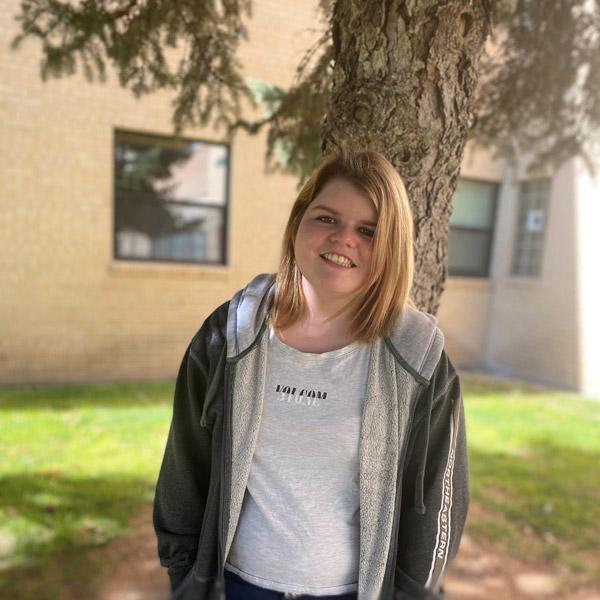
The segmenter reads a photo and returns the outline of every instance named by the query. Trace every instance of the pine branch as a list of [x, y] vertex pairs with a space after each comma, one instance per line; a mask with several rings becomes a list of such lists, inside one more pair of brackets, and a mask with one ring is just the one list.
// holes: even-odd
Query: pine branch
[[229, 124], [239, 118], [241, 98], [251, 99], [251, 95], [244, 81], [236, 54], [239, 41], [247, 36], [242, 19], [250, 14], [250, 0], [232, 0], [215, 3], [210, 0], [114, 0], [107, 2], [100, 0], [84, 0], [78, 4], [59, 0], [23, 0], [18, 18], [22, 31], [11, 43], [16, 50], [26, 38], [38, 38], [42, 44], [41, 76], [44, 80], [51, 76], [57, 78], [75, 73], [79, 63], [88, 80], [106, 80], [106, 62], [115, 68], [121, 85], [130, 89], [137, 97], [162, 89], [176, 90], [173, 120], [177, 133], [185, 126], [212, 122]]
[[591, 166], [594, 160], [591, 144], [600, 131], [600, 13], [598, 1], [576, 0], [554, 0], [550, 2], [535, 0], [500, 3], [501, 10], [496, 16], [499, 33], [495, 52], [483, 62], [478, 97], [477, 121], [473, 131], [475, 141], [499, 150], [500, 154], [510, 157], [526, 154], [532, 157], [531, 170], [540, 170], [547, 166], [556, 168], [571, 156], [580, 156]]

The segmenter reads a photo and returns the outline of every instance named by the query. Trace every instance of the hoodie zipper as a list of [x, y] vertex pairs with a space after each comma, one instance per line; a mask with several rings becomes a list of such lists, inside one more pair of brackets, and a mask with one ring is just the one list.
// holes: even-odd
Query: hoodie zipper
[[231, 372], [230, 363], [226, 361], [225, 368], [225, 394], [223, 432], [223, 448], [221, 466], [221, 490], [219, 512], [219, 565], [218, 573], [221, 580], [224, 578], [225, 553], [226, 537], [226, 517], [229, 511], [229, 501], [230, 489], [225, 489], [230, 478], [230, 473], [228, 467], [231, 461], [231, 401], [230, 397], [231, 381], [232, 376]]

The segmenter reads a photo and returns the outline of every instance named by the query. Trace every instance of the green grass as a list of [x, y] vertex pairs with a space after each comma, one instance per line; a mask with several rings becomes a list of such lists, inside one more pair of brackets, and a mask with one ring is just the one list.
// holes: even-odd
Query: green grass
[[[151, 501], [170, 420], [173, 384], [156, 384], [71, 387], [0, 391], [0, 597], [45, 600], [89, 597], [107, 565], [92, 550], [123, 534], [126, 524], [144, 503]], [[561, 565], [597, 578], [596, 564], [600, 564], [596, 542], [600, 535], [600, 404], [571, 394], [466, 377], [463, 382], [467, 420], [473, 506], [469, 526], [471, 535], [521, 558]]]
[[[126, 524], [144, 502], [151, 502], [170, 419], [173, 383], [74, 387], [0, 391], [0, 597], [48, 599], [70, 597], [64, 590], [60, 591], [60, 581], [71, 580], [74, 585], [84, 572], [88, 587], [72, 597], [85, 597], [93, 585], [100, 565], [91, 566], [89, 550], [123, 534]], [[46, 563], [49, 568], [40, 570], [39, 565]], [[56, 580], [57, 567], [62, 575]]]
[[587, 572], [594, 577], [599, 577], [597, 567], [600, 563], [597, 542], [600, 534], [600, 402], [563, 392], [488, 382], [466, 378], [463, 387], [465, 400], [471, 476], [472, 499], [482, 510], [470, 525], [472, 534], [481, 539], [488, 540], [521, 558], [552, 563], [562, 563], [575, 570]]

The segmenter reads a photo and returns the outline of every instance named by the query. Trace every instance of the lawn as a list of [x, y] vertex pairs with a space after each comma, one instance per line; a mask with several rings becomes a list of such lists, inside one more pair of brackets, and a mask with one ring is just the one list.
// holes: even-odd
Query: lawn
[[472, 499], [483, 511], [470, 525], [470, 533], [480, 539], [487, 540], [521, 558], [557, 565], [561, 564], [600, 580], [598, 542], [600, 533], [600, 402], [562, 392], [479, 379], [464, 378], [463, 393], [465, 400], [471, 476]]
[[95, 562], [95, 554], [90, 550], [122, 534], [128, 521], [144, 503], [151, 502], [170, 419], [173, 383], [155, 384], [72, 387], [34, 390], [0, 390], [0, 598], [48, 600], [89, 597], [107, 565]]
[[[127, 522], [143, 504], [151, 501], [171, 414], [172, 383], [157, 384], [96, 386], [0, 391], [0, 597], [48, 599], [76, 597], [60, 591], [82, 585], [79, 597], [89, 597], [107, 565], [99, 564], [93, 549], [122, 534]], [[463, 381], [467, 421], [473, 502], [479, 508], [469, 525], [471, 535], [526, 559], [562, 565], [598, 578], [595, 565], [600, 564], [596, 542], [600, 534], [600, 403], [569, 394], [467, 377]]]

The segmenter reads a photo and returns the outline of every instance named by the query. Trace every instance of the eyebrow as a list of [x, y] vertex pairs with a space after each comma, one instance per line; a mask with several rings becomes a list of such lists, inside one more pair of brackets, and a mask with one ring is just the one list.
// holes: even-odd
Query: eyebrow
[[[317, 210], [318, 209], [324, 210], [336, 216], [338, 216], [341, 214], [339, 212], [325, 205], [321, 204], [310, 206], [311, 210], [313, 209]], [[375, 227], [377, 226], [377, 222], [369, 221], [359, 221], [363, 224]]]

